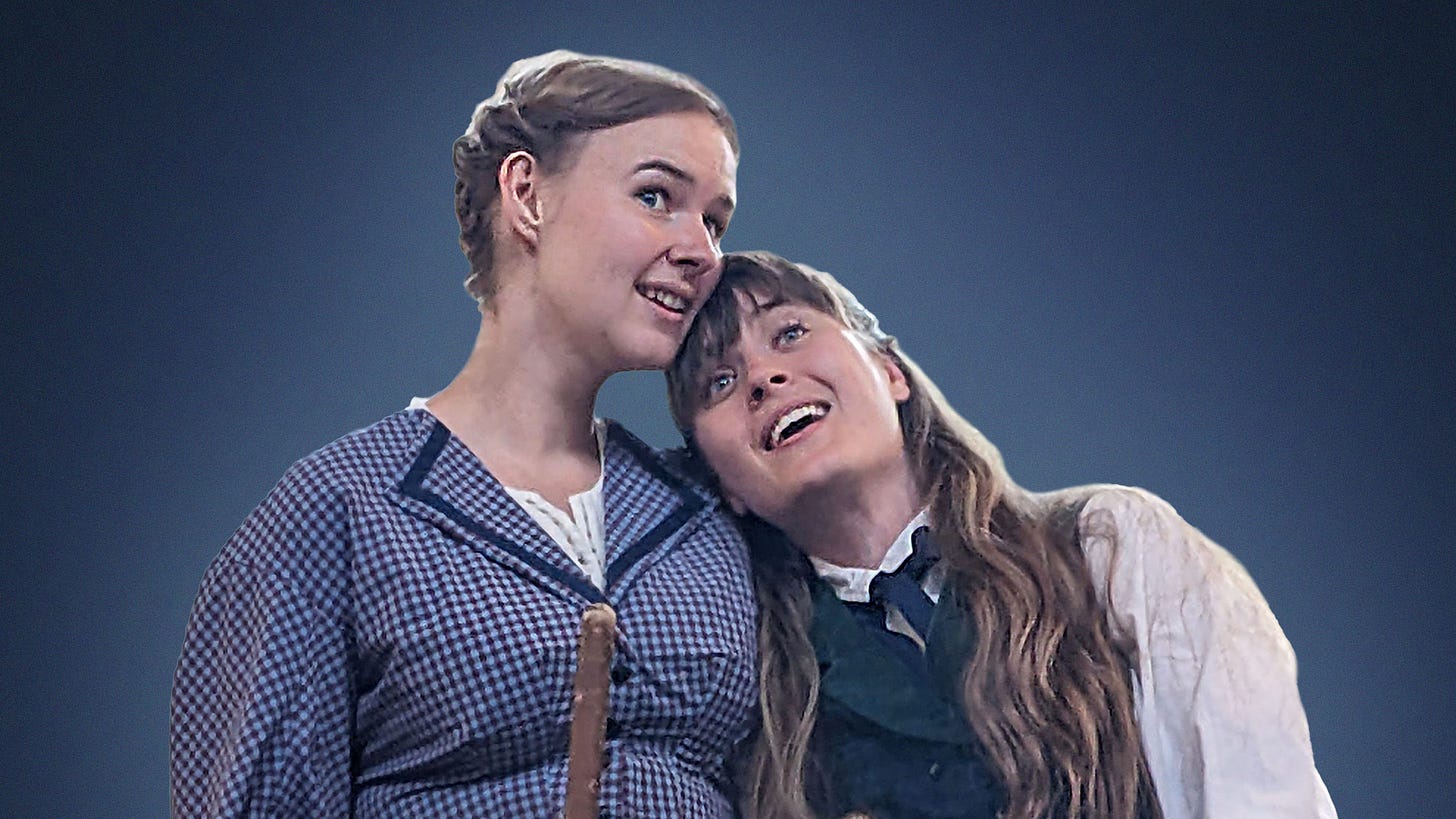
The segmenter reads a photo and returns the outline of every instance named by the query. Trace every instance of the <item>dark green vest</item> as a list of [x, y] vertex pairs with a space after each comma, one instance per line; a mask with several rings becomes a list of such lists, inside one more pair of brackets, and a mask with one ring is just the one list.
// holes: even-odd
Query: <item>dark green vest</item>
[[822, 817], [838, 817], [851, 810], [863, 811], [879, 819], [993, 819], [1006, 798], [994, 775], [982, 761], [981, 748], [967, 724], [957, 693], [960, 671], [974, 644], [973, 629], [947, 595], [935, 609], [924, 652], [896, 652], [882, 628], [870, 627], [833, 593], [829, 586], [816, 578], [810, 581], [814, 616], [810, 634], [821, 669], [821, 695], [813, 741], [814, 759], [823, 779], [811, 792], [811, 804]]

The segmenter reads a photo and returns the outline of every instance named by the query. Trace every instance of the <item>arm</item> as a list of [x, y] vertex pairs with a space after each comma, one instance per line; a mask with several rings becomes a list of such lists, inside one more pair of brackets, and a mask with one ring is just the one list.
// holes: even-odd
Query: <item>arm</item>
[[350, 809], [350, 679], [345, 632], [340, 618], [316, 587], [328, 586], [332, 573], [324, 556], [339, 551], [342, 525], [335, 516], [299, 505], [309, 494], [297, 492], [286, 479], [242, 526], [207, 573], [192, 612], [173, 686], [171, 739], [172, 807], [174, 817], [303, 816], [347, 817]]
[[1083, 539], [1094, 579], [1104, 585], [1115, 627], [1135, 638], [1138, 652], [1138, 717], [1150, 769], [1167, 819], [1281, 817], [1336, 817], [1328, 793], [1314, 764], [1307, 723], [1297, 689], [1295, 656], [1274, 616], [1246, 571], [1232, 556], [1180, 518], [1167, 502], [1140, 490], [1113, 487], [1091, 496], [1081, 515]]

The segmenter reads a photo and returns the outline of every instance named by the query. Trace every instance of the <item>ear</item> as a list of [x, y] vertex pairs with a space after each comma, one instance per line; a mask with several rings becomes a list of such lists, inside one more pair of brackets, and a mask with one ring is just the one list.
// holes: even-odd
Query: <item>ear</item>
[[890, 355], [880, 352], [878, 356], [885, 371], [891, 396], [897, 404], [904, 403], [910, 396], [910, 389], [907, 378], [901, 368]]
[[540, 191], [544, 173], [537, 159], [525, 150], [518, 150], [509, 154], [502, 160], [498, 170], [498, 186], [500, 193], [500, 224], [506, 230], [522, 239], [533, 250], [539, 243], [543, 209]]

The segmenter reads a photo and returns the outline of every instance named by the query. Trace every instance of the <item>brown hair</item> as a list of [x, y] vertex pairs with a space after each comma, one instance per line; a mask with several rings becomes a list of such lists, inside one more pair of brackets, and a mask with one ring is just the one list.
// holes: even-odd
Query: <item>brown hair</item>
[[699, 111], [710, 115], [722, 129], [735, 155], [738, 151], [736, 128], [723, 102], [695, 78], [648, 63], [558, 50], [514, 62], [501, 78], [494, 94], [478, 105], [464, 134], [454, 142], [455, 208], [460, 227], [460, 244], [471, 266], [464, 287], [483, 305], [493, 296], [497, 283], [493, 275], [492, 217], [499, 194], [497, 174], [502, 159], [520, 149], [534, 156], [549, 174], [568, 166], [579, 135], [663, 114]]
[[[704, 394], [702, 381], [740, 333], [740, 293], [761, 303], [785, 300], [823, 311], [856, 332], [868, 346], [890, 357], [906, 374], [911, 394], [899, 410], [903, 440], [947, 566], [947, 583], [979, 636], [962, 672], [962, 698], [968, 721], [1008, 796], [1005, 818], [1160, 815], [1135, 719], [1133, 691], [1134, 645], [1113, 630], [1081, 548], [1077, 527], [1081, 501], [1048, 504], [1012, 482], [995, 447], [948, 405], [943, 395], [851, 293], [829, 275], [766, 252], [725, 254], [719, 287], [702, 308], [668, 374], [671, 410], [691, 445], [691, 422]], [[744, 811], [755, 819], [807, 819], [812, 816], [805, 794], [815, 778], [810, 742], [816, 717], [820, 673], [808, 635], [811, 616], [808, 563], [760, 520], [747, 519], [760, 612], [760, 730], [743, 772]]]

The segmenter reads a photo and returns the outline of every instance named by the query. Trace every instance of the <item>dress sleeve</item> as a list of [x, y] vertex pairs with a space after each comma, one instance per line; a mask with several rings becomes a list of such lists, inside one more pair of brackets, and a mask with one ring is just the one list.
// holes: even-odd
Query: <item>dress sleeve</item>
[[1107, 598], [1115, 627], [1135, 638], [1138, 652], [1138, 717], [1150, 769], [1166, 819], [1240, 819], [1310, 817], [1333, 819], [1337, 815], [1314, 763], [1306, 717], [1297, 690], [1295, 656], [1271, 610], [1244, 568], [1228, 553], [1182, 519], [1168, 503], [1144, 491], [1118, 487], [1092, 494], [1081, 514], [1082, 538], [1093, 574]]
[[350, 741], [351, 689], [346, 632], [337, 602], [324, 590], [339, 588], [326, 555], [339, 551], [344, 529], [341, 517], [306, 501], [286, 479], [239, 529], [206, 574], [190, 617], [174, 682], [171, 709], [171, 793], [173, 817], [344, 817], [350, 813]]

